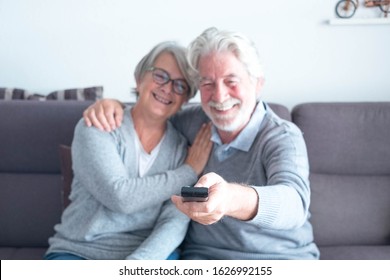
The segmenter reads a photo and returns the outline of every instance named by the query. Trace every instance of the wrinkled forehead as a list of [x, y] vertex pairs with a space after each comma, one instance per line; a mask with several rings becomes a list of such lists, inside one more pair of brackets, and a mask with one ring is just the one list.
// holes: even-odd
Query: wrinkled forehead
[[244, 64], [240, 61], [234, 53], [230, 51], [224, 51], [222, 52], [214, 52], [207, 54], [205, 54], [200, 57], [198, 65], [199, 79], [213, 79], [225, 77], [234, 77], [239, 76], [248, 75], [247, 71]]

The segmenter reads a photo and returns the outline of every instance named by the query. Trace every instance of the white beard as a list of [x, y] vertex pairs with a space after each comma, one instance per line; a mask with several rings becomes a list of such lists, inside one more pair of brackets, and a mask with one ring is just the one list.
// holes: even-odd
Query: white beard
[[[244, 108], [240, 108], [236, 115], [234, 117], [230, 116], [220, 116], [213, 114], [209, 112], [206, 113], [216, 127], [220, 130], [229, 132], [233, 132], [241, 128], [246, 122], [249, 117], [245, 113], [243, 109]], [[222, 103], [211, 101], [208, 103], [208, 107], [216, 109], [221, 111], [231, 109], [233, 106], [241, 104], [240, 100], [232, 98]]]

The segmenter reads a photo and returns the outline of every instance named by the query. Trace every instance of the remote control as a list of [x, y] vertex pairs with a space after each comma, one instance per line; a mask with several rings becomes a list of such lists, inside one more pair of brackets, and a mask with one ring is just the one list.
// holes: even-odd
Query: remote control
[[202, 202], [207, 201], [208, 197], [208, 188], [204, 187], [197, 187], [185, 186], [187, 187], [182, 187], [181, 192], [181, 194], [183, 201], [188, 202]]

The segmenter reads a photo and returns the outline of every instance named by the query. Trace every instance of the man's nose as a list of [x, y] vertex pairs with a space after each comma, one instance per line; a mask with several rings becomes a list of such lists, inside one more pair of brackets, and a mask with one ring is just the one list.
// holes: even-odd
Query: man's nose
[[219, 82], [218, 84], [217, 82], [213, 93], [212, 100], [218, 102], [222, 102], [229, 98], [229, 89], [223, 82]]

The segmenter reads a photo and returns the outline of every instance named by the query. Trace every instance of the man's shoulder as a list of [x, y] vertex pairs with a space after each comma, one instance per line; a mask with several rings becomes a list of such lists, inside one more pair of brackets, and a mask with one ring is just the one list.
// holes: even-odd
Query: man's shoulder
[[200, 103], [186, 103], [182, 108], [177, 114], [188, 115], [190, 115], [201, 112], [202, 115], [204, 115], [204, 113], [202, 107]]
[[[284, 140], [291, 139], [287, 142], [295, 141], [299, 142], [303, 140], [303, 134], [299, 127], [292, 122], [288, 120], [281, 118], [273, 112], [267, 110], [267, 113], [262, 123], [261, 128], [259, 132], [262, 134], [262, 138], [271, 139], [286, 139]], [[275, 141], [270, 141], [273, 142]]]
[[171, 121], [175, 128], [180, 132], [191, 142], [195, 137], [196, 133], [199, 129], [203, 123], [208, 122], [208, 118], [204, 112], [200, 104], [196, 103], [195, 104], [189, 103], [184, 106], [182, 110], [175, 114], [171, 119]]
[[208, 119], [202, 108], [202, 106], [198, 103], [189, 103], [185, 105], [184, 105], [182, 109], [174, 115], [171, 119], [173, 124], [176, 126], [176, 124], [181, 124], [191, 122], [195, 122], [204, 123]]

